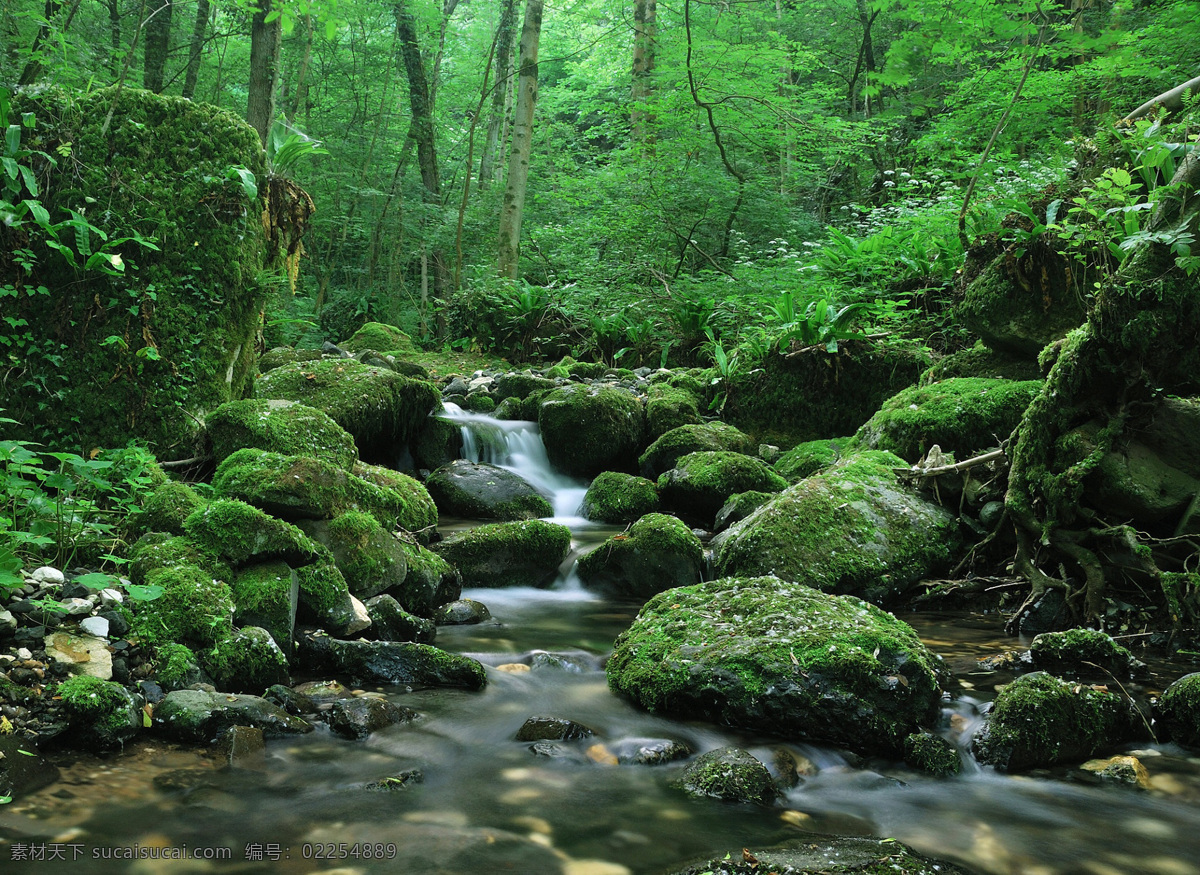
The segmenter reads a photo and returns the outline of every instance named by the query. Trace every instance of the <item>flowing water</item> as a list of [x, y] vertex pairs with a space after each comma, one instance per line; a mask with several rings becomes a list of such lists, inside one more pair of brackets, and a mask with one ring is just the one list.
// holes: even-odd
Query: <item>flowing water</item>
[[[269, 742], [265, 760], [246, 768], [220, 770], [215, 755], [150, 741], [108, 758], [61, 754], [63, 778], [55, 785], [0, 810], [0, 872], [126, 873], [222, 871], [462, 873], [657, 873], [691, 858], [818, 833], [867, 834], [894, 838], [987, 873], [1159, 873], [1169, 875], [1200, 873], [1200, 760], [1170, 746], [1150, 746], [1137, 753], [1150, 771], [1153, 790], [1139, 791], [1073, 781], [1070, 775], [1005, 776], [967, 764], [962, 776], [940, 780], [914, 773], [899, 763], [859, 760], [833, 750], [655, 717], [608, 693], [602, 665], [614, 639], [635, 617], [637, 605], [594, 596], [566, 574], [554, 589], [468, 590], [491, 609], [494, 623], [438, 629], [438, 645], [476, 657], [490, 667], [485, 691], [378, 689], [379, 693], [422, 713], [419, 721], [378, 732], [365, 741], [344, 741], [320, 727], [309, 736]], [[770, 763], [785, 749], [807, 774], [776, 808], [688, 800], [669, 785], [683, 765], [641, 766], [609, 763], [651, 740], [682, 740], [698, 752], [736, 743]], [[955, 671], [961, 694], [946, 706], [946, 726], [967, 733], [981, 701], [1008, 677], [979, 670], [976, 660], [1018, 645], [998, 638], [999, 620], [990, 617], [911, 614], [906, 618]], [[533, 715], [562, 716], [585, 724], [597, 734], [562, 757], [537, 756], [513, 735]], [[402, 790], [374, 793], [363, 784], [418, 768], [425, 779]], [[612, 529], [577, 526], [579, 549], [599, 543]], [[184, 853], [194, 859], [127, 861], [113, 856]], [[63, 865], [21, 859], [58, 850]], [[576, 496], [555, 506], [565, 520], [576, 514]]]

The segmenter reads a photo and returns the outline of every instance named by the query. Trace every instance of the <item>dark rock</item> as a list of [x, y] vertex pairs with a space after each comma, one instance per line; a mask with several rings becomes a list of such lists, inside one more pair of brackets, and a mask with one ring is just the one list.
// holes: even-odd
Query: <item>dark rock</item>
[[775, 494], [761, 491], [747, 491], [731, 495], [716, 514], [714, 522], [714, 531], [719, 532], [724, 530], [748, 517], [771, 500]]
[[515, 741], [537, 741], [541, 740], [564, 741], [576, 741], [591, 737], [595, 734], [592, 729], [568, 719], [550, 716], [537, 716], [527, 719], [515, 735]]
[[120, 684], [79, 674], [57, 686], [56, 695], [61, 701], [69, 719], [70, 733], [76, 743], [86, 748], [104, 750], [121, 747], [135, 736], [142, 726], [141, 703]]
[[368, 599], [404, 583], [408, 572], [407, 548], [372, 516], [366, 513], [350, 511], [330, 520], [301, 521], [297, 525], [314, 540], [328, 547], [351, 593], [361, 599]]
[[668, 431], [652, 443], [639, 459], [640, 470], [644, 477], [655, 480], [662, 474], [674, 468], [679, 459], [691, 453], [705, 451], [727, 451], [750, 455], [755, 451], [755, 441], [732, 425], [714, 422], [702, 424], [684, 425]]
[[353, 696], [353, 691], [347, 686], [335, 680], [305, 682], [293, 688], [293, 693], [302, 697], [313, 705], [312, 711], [323, 705], [330, 705], [335, 702]]
[[469, 625], [483, 622], [491, 618], [490, 612], [484, 604], [472, 599], [459, 599], [444, 605], [439, 608], [435, 616], [435, 625]]
[[1125, 677], [1145, 670], [1145, 665], [1134, 657], [1130, 651], [1104, 632], [1088, 629], [1074, 629], [1061, 632], [1048, 632], [1037, 635], [1030, 644], [1031, 661], [1036, 668], [1064, 677], [1078, 678], [1103, 677], [1110, 675]]
[[1062, 629], [1070, 622], [1071, 613], [1066, 604], [1065, 596], [1060, 589], [1049, 589], [1026, 611], [1018, 618], [1019, 634], [1024, 637], [1033, 637], [1041, 633]]
[[257, 727], [263, 731], [264, 737], [271, 738], [310, 732], [314, 727], [305, 720], [291, 715], [264, 699], [254, 696], [208, 692], [197, 690], [178, 690], [168, 694], [154, 711], [153, 725], [169, 736], [188, 742], [206, 742], [214, 740], [230, 727], [237, 725]]
[[905, 740], [905, 762], [913, 768], [937, 776], [947, 776], [957, 774], [961, 771], [961, 760], [957, 749], [946, 739], [926, 731], [909, 735]]
[[349, 676], [362, 682], [437, 687], [457, 687], [474, 690], [481, 689], [487, 684], [485, 669], [478, 661], [462, 655], [449, 653], [431, 645], [400, 642], [341, 641], [322, 634], [302, 636], [299, 651], [301, 659], [311, 668]]
[[969, 875], [968, 871], [943, 860], [928, 858], [893, 840], [862, 837], [813, 835], [773, 847], [736, 849], [724, 855], [671, 869], [670, 875], [759, 875], [772, 872], [805, 875], [812, 873], [823, 875], [857, 875], [863, 873], [886, 872], [896, 875]]
[[646, 515], [633, 524], [628, 531], [612, 538], [579, 560], [576, 570], [585, 586], [589, 588], [644, 599], [670, 588], [699, 583], [704, 567], [703, 550], [700, 541], [684, 523], [674, 517], [656, 513]]
[[709, 797], [734, 802], [746, 802], [769, 806], [778, 798], [779, 792], [766, 766], [745, 750], [732, 747], [726, 747], [702, 754], [687, 766], [676, 785], [692, 796], [699, 798]]
[[533, 486], [518, 474], [496, 466], [459, 459], [439, 468], [430, 475], [425, 485], [442, 515], [476, 519], [504, 521], [535, 519], [554, 515], [552, 506]]
[[531, 652], [529, 664], [532, 670], [547, 669], [575, 673], [580, 673], [591, 670], [595, 667], [593, 658], [586, 654], [580, 653], [573, 654], [559, 653], [551, 653], [546, 651], [536, 650]]
[[487, 524], [452, 536], [434, 545], [433, 550], [461, 572], [464, 586], [476, 587], [549, 586], [557, 577], [559, 566], [569, 553], [571, 541], [571, 531], [564, 526], [542, 520]]
[[368, 633], [374, 638], [385, 641], [407, 641], [432, 644], [436, 635], [436, 626], [433, 621], [416, 616], [408, 612], [391, 596], [384, 594], [370, 599], [364, 604], [372, 623]]
[[16, 799], [34, 792], [55, 782], [59, 777], [59, 770], [42, 756], [37, 746], [33, 741], [13, 735], [0, 734], [0, 796]]
[[624, 739], [610, 744], [611, 748], [621, 762], [639, 765], [660, 765], [687, 758], [693, 754], [692, 748], [683, 742], [669, 739]]
[[263, 691], [272, 685], [289, 683], [290, 671], [288, 659], [268, 631], [259, 627], [247, 626], [219, 643], [205, 655], [205, 664], [218, 689], [238, 692]]
[[415, 785], [424, 783], [425, 777], [423, 772], [419, 769], [410, 769], [361, 785], [361, 789], [374, 792], [391, 792], [411, 789]]
[[1200, 749], [1200, 671], [1183, 676], [1169, 685], [1156, 704], [1156, 724], [1162, 727], [1166, 734], [1179, 744], [1192, 749]]
[[410, 722], [419, 715], [411, 709], [395, 705], [384, 699], [372, 697], [350, 697], [335, 701], [326, 716], [327, 720], [332, 731], [343, 737], [356, 740], [365, 738], [374, 732], [389, 726]]
[[271, 685], [264, 694], [263, 698], [281, 708], [289, 713], [297, 716], [315, 713], [317, 709], [317, 704], [313, 699], [303, 693], [283, 685]]
[[265, 748], [264, 735], [261, 728], [246, 726], [231, 726], [221, 734], [215, 746], [225, 766], [246, 769], [262, 769], [265, 765]]

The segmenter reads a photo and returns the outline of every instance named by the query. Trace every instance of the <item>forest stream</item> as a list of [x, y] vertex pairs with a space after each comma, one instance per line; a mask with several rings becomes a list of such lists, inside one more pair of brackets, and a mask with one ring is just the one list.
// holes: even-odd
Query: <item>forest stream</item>
[[[1134, 752], [1149, 772], [1150, 790], [1103, 784], [1076, 769], [1011, 776], [976, 766], [964, 750], [962, 775], [937, 780], [894, 762], [872, 761], [830, 749], [662, 718], [639, 709], [609, 692], [603, 666], [615, 639], [632, 621], [640, 605], [601, 597], [583, 589], [570, 571], [576, 557], [616, 531], [573, 516], [584, 486], [551, 473], [532, 428], [472, 416], [492, 439], [470, 439], [466, 454], [508, 465], [556, 497], [556, 520], [571, 525], [575, 548], [552, 588], [470, 589], [463, 595], [487, 604], [493, 619], [478, 625], [440, 627], [437, 645], [487, 664], [489, 685], [481, 692], [368, 688], [420, 713], [419, 720], [376, 732], [367, 741], [344, 741], [322, 726], [308, 736], [268, 742], [265, 753], [227, 769], [218, 754], [149, 739], [105, 758], [66, 752], [53, 757], [63, 774], [55, 784], [0, 809], [0, 850], [5, 872], [154, 873], [218, 871], [467, 873], [565, 871], [576, 874], [662, 873], [693, 859], [820, 833], [892, 837], [930, 855], [986, 873], [1148, 873], [1178, 875], [1200, 872], [1200, 760], [1171, 745], [1148, 745]], [[621, 753], [659, 739], [683, 742], [697, 753], [728, 745], [741, 746], [769, 764], [787, 750], [800, 779], [773, 808], [690, 800], [670, 785], [683, 765], [615, 765]], [[1011, 675], [982, 668], [978, 661], [1028, 644], [1002, 637], [997, 615], [906, 614], [902, 616], [952, 669], [954, 698], [945, 702], [943, 730], [964, 747], [979, 709]], [[593, 729], [596, 736], [556, 756], [542, 756], [513, 736], [534, 715], [563, 716]], [[419, 770], [420, 778], [388, 792], [371, 792], [370, 782]], [[1181, 666], [1150, 666], [1155, 691], [1186, 670]], [[443, 519], [446, 531], [464, 523]]]

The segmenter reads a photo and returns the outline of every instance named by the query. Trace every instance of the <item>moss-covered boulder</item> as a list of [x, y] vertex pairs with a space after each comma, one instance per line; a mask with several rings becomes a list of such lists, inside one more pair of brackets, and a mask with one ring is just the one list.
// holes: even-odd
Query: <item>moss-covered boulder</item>
[[999, 692], [982, 728], [972, 741], [972, 748], [979, 762], [1007, 771], [1020, 771], [1066, 763], [1080, 762], [1137, 737], [1142, 722], [1132, 704], [1122, 695], [1085, 684], [1059, 679], [1042, 671], [1019, 677]]
[[322, 634], [303, 636], [298, 654], [309, 669], [345, 675], [360, 683], [402, 684], [425, 687], [455, 687], [473, 690], [483, 689], [487, 682], [486, 671], [481, 663], [469, 657], [444, 651], [432, 645], [406, 642], [364, 641], [342, 641]]
[[300, 620], [334, 634], [349, 634], [356, 621], [355, 606], [344, 577], [330, 557], [297, 569], [298, 596], [297, 615]]
[[186, 536], [169, 537], [162, 533], [151, 533], [140, 538], [130, 550], [129, 557], [131, 561], [127, 567], [130, 579], [137, 584], [145, 584], [151, 572], [164, 568], [173, 568], [179, 566], [194, 566], [202, 569], [213, 578], [228, 581], [233, 579], [233, 573], [229, 564], [220, 560], [213, 551], [201, 547]]
[[169, 692], [202, 683], [211, 684], [211, 679], [203, 669], [195, 652], [185, 645], [168, 641], [154, 648], [154, 678], [163, 690]]
[[718, 511], [732, 495], [748, 491], [781, 492], [787, 487], [787, 482], [759, 458], [735, 452], [706, 451], [689, 454], [678, 459], [674, 467], [659, 477], [658, 488], [663, 505], [681, 515], [710, 526]]
[[[131, 438], [143, 439], [160, 458], [195, 456], [202, 417], [224, 402], [247, 395], [255, 370], [256, 342], [270, 285], [257, 279], [267, 261], [260, 200], [250, 197], [228, 169], [242, 166], [261, 179], [265, 174], [264, 153], [256, 132], [234, 114], [210, 105], [129, 88], [101, 88], [82, 95], [46, 88], [15, 96], [11, 120], [30, 112], [38, 124], [23, 131], [24, 147], [53, 155], [62, 146], [71, 159], [39, 164], [40, 199], [54, 223], [70, 218], [69, 211], [87, 208], [86, 221], [102, 233], [89, 233], [91, 247], [119, 257], [125, 269], [118, 278], [82, 266], [89, 252], [76, 253], [75, 264], [45, 248], [32, 222], [0, 232], [0, 252], [31, 246], [42, 253], [29, 273], [20, 259], [0, 258], [0, 285], [17, 289], [3, 304], [5, 316], [22, 321], [20, 367], [0, 383], [0, 407], [21, 425], [6, 425], [6, 437], [39, 439], [60, 447], [125, 446]], [[73, 232], [62, 243], [74, 246]]]
[[773, 465], [776, 472], [789, 482], [793, 483], [818, 473], [832, 466], [842, 457], [844, 449], [851, 439], [847, 438], [831, 438], [803, 442], [785, 452]]
[[1192, 749], [1200, 749], [1200, 672], [1185, 675], [1169, 685], [1157, 702], [1155, 711], [1156, 725], [1165, 730], [1164, 734], [1179, 744]]
[[306, 362], [318, 360], [323, 357], [322, 351], [317, 349], [301, 349], [285, 346], [277, 346], [266, 351], [259, 357], [258, 366], [260, 373], [264, 373], [282, 365], [297, 362]]
[[698, 798], [713, 798], [731, 802], [744, 802], [762, 805], [769, 805], [775, 802], [780, 793], [767, 767], [746, 750], [732, 747], [727, 747], [705, 752], [688, 764], [676, 785], [690, 796]]
[[587, 588], [644, 599], [670, 588], [699, 583], [704, 567], [703, 551], [699, 539], [683, 522], [672, 516], [652, 512], [633, 524], [626, 533], [615, 536], [582, 558], [577, 565], [577, 572]]
[[748, 517], [773, 499], [777, 493], [750, 490], [736, 494], [729, 497], [717, 513], [714, 519], [713, 528], [714, 532], [720, 532]]
[[206, 571], [194, 566], [181, 565], [159, 569], [148, 574], [146, 580], [147, 585], [162, 588], [162, 594], [154, 600], [138, 602], [132, 628], [143, 640], [152, 643], [182, 643], [198, 648], [210, 647], [231, 634], [234, 608], [231, 589], [225, 581], [215, 579]]
[[961, 459], [977, 451], [994, 447], [1008, 438], [1028, 406], [1041, 389], [1041, 381], [1017, 382], [979, 378], [955, 378], [930, 385], [907, 388], [886, 401], [880, 409], [858, 432], [855, 438], [857, 446], [888, 451], [915, 463], [936, 443], [944, 453], [954, 452]]
[[272, 635], [262, 627], [248, 626], [221, 641], [200, 658], [219, 691], [260, 693], [275, 684], [288, 684], [290, 680], [288, 659]]
[[642, 401], [633, 394], [613, 387], [572, 385], [554, 389], [542, 396], [538, 409], [538, 421], [549, 458], [554, 466], [567, 473], [592, 477], [605, 469], [632, 470], [638, 455], [642, 451], [645, 431], [645, 414]]
[[889, 453], [865, 452], [847, 458], [824, 473], [796, 483], [748, 517], [712, 540], [717, 574], [732, 576], [772, 574], [829, 592], [854, 594], [876, 603], [894, 599], [948, 564], [960, 540], [957, 522], [950, 513], [898, 484], [893, 469], [904, 464]]
[[354, 437], [361, 456], [371, 460], [392, 460], [398, 449], [415, 436], [440, 400], [440, 394], [430, 382], [403, 376], [390, 369], [370, 366], [350, 359], [324, 359], [319, 361], [283, 365], [262, 376], [255, 386], [256, 398], [292, 400], [323, 411]]
[[245, 502], [233, 500], [217, 500], [193, 513], [185, 522], [184, 528], [187, 535], [198, 547], [235, 566], [253, 561], [260, 562], [279, 559], [296, 568], [320, 558], [318, 547], [295, 526], [271, 516]]
[[1043, 376], [1035, 355], [1019, 356], [1003, 350], [992, 349], [979, 340], [973, 347], [961, 350], [939, 359], [924, 372], [920, 379], [920, 385], [927, 385], [951, 378], [974, 377], [1019, 381], [1040, 380]]
[[664, 434], [680, 426], [701, 423], [702, 419], [699, 412], [700, 400], [697, 394], [685, 388], [666, 382], [651, 384], [647, 391], [646, 411], [648, 436], [651, 441], [656, 440]]
[[265, 699], [252, 695], [204, 692], [200, 690], [178, 690], [170, 693], [155, 707], [152, 725], [166, 736], [188, 742], [209, 742], [215, 740], [233, 726], [246, 726], [260, 729], [265, 738], [276, 738], [308, 733], [314, 729], [312, 724], [283, 710]]
[[1034, 637], [1030, 645], [1030, 656], [1035, 668], [1064, 677], [1101, 679], [1111, 676], [1126, 677], [1146, 667], [1127, 649], [1106, 633], [1090, 629], [1072, 629], [1067, 631], [1042, 633]]
[[136, 735], [142, 723], [142, 711], [134, 696], [118, 683], [80, 675], [66, 680], [57, 687], [55, 695], [62, 703], [69, 721], [69, 732], [74, 743], [87, 750], [106, 750], [121, 747]]
[[403, 584], [408, 573], [407, 552], [396, 537], [384, 529], [372, 515], [360, 512], [348, 512], [328, 521], [302, 521], [297, 525], [314, 540], [328, 548], [351, 593], [361, 599], [367, 599]]
[[535, 392], [547, 391], [556, 387], [554, 380], [528, 372], [508, 372], [497, 376], [494, 382], [493, 391], [493, 397], [498, 402], [511, 398], [523, 400]]
[[416, 469], [434, 470], [460, 457], [463, 444], [462, 428], [459, 423], [449, 421], [436, 415], [436, 410], [435, 414], [428, 417], [410, 444], [410, 449]]
[[391, 593], [408, 611], [423, 617], [430, 617], [437, 606], [456, 600], [461, 594], [463, 580], [457, 569], [439, 555], [419, 544], [412, 537], [399, 533], [396, 539], [404, 552], [408, 568], [408, 573], [402, 586], [393, 589]]
[[[391, 468], [359, 462], [352, 471], [355, 477], [384, 490], [384, 508], [387, 514], [394, 514], [394, 525], [402, 529], [419, 535], [437, 526], [438, 513], [435, 503], [422, 483], [413, 477]], [[381, 513], [366, 508], [380, 519]], [[388, 525], [382, 517], [381, 523]]]
[[155, 532], [163, 532], [177, 535], [183, 533], [183, 523], [189, 515], [199, 509], [205, 503], [196, 491], [186, 484], [174, 481], [170, 481], [153, 489], [145, 500], [134, 522], [135, 530], [142, 533]]
[[824, 594], [812, 588], [771, 577], [721, 579], [663, 592], [646, 603], [629, 629], [618, 638], [607, 667], [609, 685], [649, 710], [684, 719], [701, 719], [785, 737], [841, 745], [862, 753], [901, 755], [906, 736], [936, 718], [940, 704], [939, 660], [927, 651], [911, 627], [879, 609], [856, 598]]
[[601, 472], [593, 481], [585, 494], [580, 511], [585, 519], [613, 524], [623, 524], [633, 522], [648, 513], [656, 512], [659, 507], [658, 493], [654, 483], [645, 478], [613, 471]]
[[536, 488], [517, 473], [493, 465], [458, 459], [437, 469], [425, 480], [425, 485], [442, 515], [475, 519], [505, 521], [532, 519], [553, 516], [553, 509], [549, 502]]
[[932, 775], [944, 777], [960, 773], [962, 766], [960, 755], [956, 747], [943, 737], [924, 730], [906, 737], [904, 747], [904, 760], [910, 767]]
[[414, 354], [417, 350], [410, 336], [395, 326], [377, 322], [367, 322], [357, 329], [351, 337], [338, 344], [342, 349], [352, 352], [371, 350], [381, 353], [388, 352], [395, 354]]
[[560, 565], [570, 551], [571, 535], [567, 527], [542, 520], [486, 524], [472, 530], [452, 535], [431, 548], [460, 572], [464, 587], [548, 586], [554, 581]]
[[671, 430], [655, 440], [638, 459], [642, 475], [654, 481], [662, 474], [675, 467], [678, 459], [691, 453], [706, 451], [724, 451], [752, 455], [756, 449], [754, 441], [734, 426], [723, 423], [715, 422], [695, 425], [684, 425]]
[[358, 451], [352, 436], [322, 411], [294, 401], [246, 399], [227, 403], [218, 408], [207, 417], [205, 424], [215, 460], [218, 464], [239, 449], [253, 448], [287, 456], [301, 455], [319, 459], [349, 472], [358, 459]]
[[405, 642], [433, 643], [436, 636], [436, 626], [433, 621], [410, 613], [392, 596], [384, 594], [368, 600], [365, 605], [372, 623], [366, 635], [376, 640]]
[[264, 628], [277, 643], [289, 647], [294, 629], [299, 586], [296, 572], [284, 562], [277, 561], [245, 567], [238, 571], [231, 586], [235, 609], [234, 620], [240, 626], [252, 626]]
[[668, 875], [756, 875], [773, 872], [795, 875], [917, 875], [969, 875], [968, 871], [944, 860], [928, 858], [891, 838], [883, 839], [848, 836], [823, 836], [810, 834], [774, 847], [751, 846], [740, 850], [735, 848], [721, 856], [673, 869]]

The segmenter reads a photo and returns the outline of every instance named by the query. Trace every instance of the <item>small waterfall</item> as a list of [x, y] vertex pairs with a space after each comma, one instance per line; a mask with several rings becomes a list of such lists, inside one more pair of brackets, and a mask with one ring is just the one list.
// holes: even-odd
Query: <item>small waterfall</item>
[[551, 503], [554, 513], [552, 520], [575, 528], [589, 524], [578, 514], [588, 483], [553, 470], [537, 424], [529, 421], [504, 421], [485, 414], [470, 413], [450, 402], [438, 417], [461, 425], [463, 440], [462, 457], [470, 461], [494, 465], [514, 472], [527, 481]]

